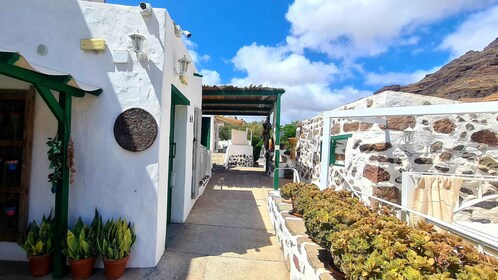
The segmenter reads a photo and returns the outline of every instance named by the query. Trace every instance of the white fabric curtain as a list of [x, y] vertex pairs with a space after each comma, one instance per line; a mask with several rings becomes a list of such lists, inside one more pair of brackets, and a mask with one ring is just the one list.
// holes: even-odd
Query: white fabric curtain
[[[460, 189], [463, 183], [463, 179], [454, 177], [432, 175], [428, 175], [422, 177], [414, 191], [413, 209], [420, 212], [442, 220], [449, 223], [453, 223], [453, 211], [459, 198]], [[420, 218], [414, 217], [414, 222], [417, 222]]]

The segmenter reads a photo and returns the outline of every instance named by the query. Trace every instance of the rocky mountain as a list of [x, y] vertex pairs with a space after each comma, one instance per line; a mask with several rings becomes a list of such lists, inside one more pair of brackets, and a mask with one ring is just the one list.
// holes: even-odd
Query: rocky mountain
[[376, 92], [377, 93], [388, 90], [400, 91], [464, 101], [485, 101], [498, 100], [498, 37], [482, 51], [470, 51], [458, 58], [452, 61], [433, 74], [429, 74], [419, 82], [405, 86], [395, 85], [384, 87]]

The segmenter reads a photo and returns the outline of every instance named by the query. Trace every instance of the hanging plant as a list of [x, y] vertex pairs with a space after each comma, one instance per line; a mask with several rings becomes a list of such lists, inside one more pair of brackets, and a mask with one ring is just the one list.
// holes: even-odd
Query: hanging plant
[[67, 153], [67, 166], [70, 171], [70, 184], [72, 184], [74, 183], [76, 170], [75, 168], [74, 157], [75, 152], [74, 143], [72, 139], [70, 139], [68, 144]]
[[49, 149], [47, 153], [48, 154], [48, 158], [50, 162], [49, 168], [54, 171], [48, 175], [48, 180], [52, 185], [51, 189], [52, 193], [56, 192], [58, 186], [62, 179], [62, 142], [55, 137], [53, 138], [48, 138], [48, 141], [46, 143]]

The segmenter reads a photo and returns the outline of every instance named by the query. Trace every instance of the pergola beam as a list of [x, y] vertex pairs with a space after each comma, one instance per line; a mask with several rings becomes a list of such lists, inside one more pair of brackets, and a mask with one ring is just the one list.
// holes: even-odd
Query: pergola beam
[[225, 104], [230, 105], [240, 105], [244, 104], [251, 105], [268, 105], [272, 106], [276, 102], [273, 100], [258, 101], [256, 100], [241, 100], [237, 99], [231, 100], [224, 99], [226, 100], [206, 99], [203, 100], [203, 105], [221, 105]]
[[284, 90], [276, 89], [259, 89], [255, 88], [257, 89], [215, 89], [217, 90], [205, 89], [203, 91], [203, 96], [221, 96], [219, 95], [226, 96], [272, 96], [270, 95], [277, 96], [282, 94], [286, 92]]

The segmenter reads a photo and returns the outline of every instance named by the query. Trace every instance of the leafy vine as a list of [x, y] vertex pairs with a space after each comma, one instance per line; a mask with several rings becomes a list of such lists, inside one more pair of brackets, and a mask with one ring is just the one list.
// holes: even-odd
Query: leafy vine
[[[52, 193], [55, 193], [59, 184], [61, 183], [62, 179], [63, 155], [62, 151], [63, 149], [61, 141], [55, 137], [53, 138], [48, 138], [48, 141], [46, 143], [49, 148], [47, 154], [50, 162], [49, 169], [54, 170], [48, 176], [48, 180], [52, 185], [51, 189]], [[74, 162], [74, 144], [72, 140], [69, 141], [67, 156], [67, 166], [71, 172], [70, 179], [71, 185], [74, 181], [74, 175], [75, 171]]]

